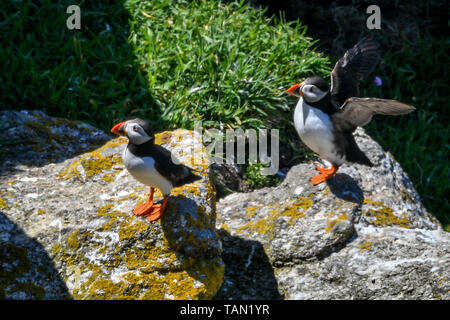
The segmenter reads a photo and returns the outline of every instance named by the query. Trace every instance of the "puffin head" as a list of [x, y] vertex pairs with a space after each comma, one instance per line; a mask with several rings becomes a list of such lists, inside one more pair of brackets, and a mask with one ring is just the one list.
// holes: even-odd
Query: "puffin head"
[[330, 89], [328, 83], [323, 78], [318, 76], [308, 78], [304, 81], [300, 83], [293, 85], [285, 92], [291, 95], [298, 97], [303, 97], [304, 100], [309, 103], [314, 103], [319, 101], [323, 99], [329, 93]]
[[122, 122], [115, 125], [111, 130], [111, 132], [117, 135], [126, 136], [129, 140], [131, 144], [139, 145], [150, 141], [154, 143], [154, 135], [153, 131], [147, 121], [137, 118], [135, 119]]

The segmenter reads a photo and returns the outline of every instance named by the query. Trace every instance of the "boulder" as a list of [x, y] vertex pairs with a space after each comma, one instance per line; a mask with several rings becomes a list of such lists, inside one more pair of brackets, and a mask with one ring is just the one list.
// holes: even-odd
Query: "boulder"
[[[172, 190], [166, 210], [161, 220], [151, 223], [144, 218], [134, 216], [131, 211], [137, 203], [145, 201], [149, 189], [133, 179], [122, 164], [121, 154], [126, 145], [126, 139], [121, 137], [114, 139], [89, 125], [50, 117], [38, 111], [1, 111], [0, 122], [3, 126], [0, 139], [14, 142], [6, 153], [1, 154], [0, 175], [0, 298], [13, 299], [207, 299], [213, 297], [222, 284], [224, 267], [221, 257], [221, 243], [215, 229], [215, 191], [210, 179], [210, 161], [198, 137], [193, 131], [181, 130], [156, 134], [156, 142], [175, 152], [180, 161], [196, 170], [203, 179]], [[161, 194], [157, 191], [155, 201], [162, 200]]]
[[392, 156], [365, 134], [363, 129], [358, 129], [355, 135], [358, 143], [375, 165], [371, 168], [359, 165], [343, 165], [336, 175], [325, 183], [313, 187], [308, 178], [316, 174], [313, 164], [302, 164], [292, 167], [283, 182], [276, 187], [257, 190], [249, 193], [234, 193], [217, 202], [217, 227], [221, 229], [223, 245], [223, 258], [226, 265], [225, 280], [216, 298], [256, 299], [450, 299], [450, 234], [443, 231], [439, 223], [424, 207], [409, 178]]

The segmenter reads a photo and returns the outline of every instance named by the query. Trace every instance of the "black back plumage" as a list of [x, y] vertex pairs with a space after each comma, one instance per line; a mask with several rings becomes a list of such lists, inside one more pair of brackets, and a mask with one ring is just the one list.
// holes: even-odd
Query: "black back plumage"
[[347, 99], [353, 97], [359, 97], [359, 81], [372, 72], [379, 59], [379, 52], [377, 43], [371, 37], [367, 37], [360, 40], [355, 46], [348, 50], [346, 52], [343, 57], [338, 60], [331, 74], [331, 97], [338, 106], [342, 106]]
[[155, 169], [163, 176], [170, 181], [173, 186], [176, 187], [199, 180], [202, 178], [195, 174], [192, 169], [185, 165], [181, 164], [175, 164], [172, 160], [171, 152], [162, 146], [154, 144], [153, 140], [148, 141], [150, 142], [138, 145], [131, 143], [129, 143], [127, 147], [130, 152], [139, 157], [152, 157], [155, 162]]

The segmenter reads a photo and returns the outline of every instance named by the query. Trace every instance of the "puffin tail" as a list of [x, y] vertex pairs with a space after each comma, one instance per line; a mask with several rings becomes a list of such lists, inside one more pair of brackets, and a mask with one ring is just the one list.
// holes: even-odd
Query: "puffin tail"
[[175, 186], [177, 187], [186, 184], [194, 182], [198, 180], [202, 179], [202, 177], [198, 175], [195, 174], [192, 169], [186, 166], [184, 166], [184, 171], [185, 173], [182, 178], [181, 176], [178, 180]]
[[359, 147], [354, 139], [353, 135], [350, 135], [347, 140], [349, 144], [348, 144], [346, 152], [346, 155], [347, 161], [356, 163], [364, 165], [371, 167], [375, 166], [374, 165], [371, 161], [366, 155]]

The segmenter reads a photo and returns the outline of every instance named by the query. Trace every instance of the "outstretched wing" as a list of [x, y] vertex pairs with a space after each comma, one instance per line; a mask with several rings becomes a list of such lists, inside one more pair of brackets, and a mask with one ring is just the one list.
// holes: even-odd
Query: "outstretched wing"
[[341, 106], [349, 97], [359, 97], [359, 89], [358, 84], [361, 79], [366, 76], [372, 71], [379, 59], [379, 53], [377, 43], [371, 38], [367, 37], [360, 40], [355, 46], [348, 50], [340, 60], [336, 64], [331, 74], [331, 94], [333, 98]]
[[374, 114], [391, 115], [401, 115], [409, 113], [415, 110], [415, 107], [394, 100], [374, 98], [360, 98], [354, 97], [346, 100], [345, 102], [339, 111], [332, 115], [332, 119], [337, 120], [334, 123], [336, 129], [342, 132], [353, 132], [357, 126], [364, 126], [370, 122]]

